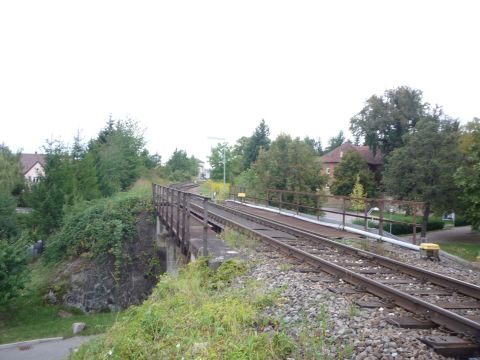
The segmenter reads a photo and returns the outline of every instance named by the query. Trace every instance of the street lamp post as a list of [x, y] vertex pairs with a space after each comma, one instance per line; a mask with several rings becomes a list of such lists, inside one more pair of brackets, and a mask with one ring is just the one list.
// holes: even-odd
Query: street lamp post
[[[226, 160], [225, 149], [225, 145], [224, 143], [223, 150], [223, 181], [225, 185], [226, 183]], [[225, 138], [212, 137], [208, 137], [208, 139], [216, 140], [225, 141]]]

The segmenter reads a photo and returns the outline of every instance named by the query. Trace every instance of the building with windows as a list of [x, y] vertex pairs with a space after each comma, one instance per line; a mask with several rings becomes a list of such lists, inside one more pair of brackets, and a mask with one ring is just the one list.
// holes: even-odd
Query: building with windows
[[45, 175], [45, 156], [42, 154], [33, 153], [35, 154], [21, 154], [20, 159], [22, 167], [23, 174], [28, 183], [34, 183], [38, 182], [40, 177]]

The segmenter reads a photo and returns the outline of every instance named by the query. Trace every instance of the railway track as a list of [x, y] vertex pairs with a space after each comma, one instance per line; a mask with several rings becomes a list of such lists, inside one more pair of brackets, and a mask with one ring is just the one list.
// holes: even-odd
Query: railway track
[[[230, 207], [209, 203], [209, 222], [217, 229], [229, 227], [248, 232], [282, 252], [310, 265], [315, 269], [323, 271], [338, 278], [352, 286], [344, 288], [331, 288], [337, 294], [359, 292], [365, 292], [375, 295], [381, 301], [359, 304], [363, 306], [401, 307], [412, 313], [415, 317], [398, 319], [392, 318], [390, 322], [403, 327], [429, 327], [440, 326], [450, 335], [443, 337], [426, 337], [422, 340], [443, 355], [463, 357], [480, 350], [480, 287], [469, 283], [403, 263], [395, 260], [339, 243], [313, 232]], [[203, 208], [199, 202], [192, 201], [191, 210], [195, 216], [203, 217]]]

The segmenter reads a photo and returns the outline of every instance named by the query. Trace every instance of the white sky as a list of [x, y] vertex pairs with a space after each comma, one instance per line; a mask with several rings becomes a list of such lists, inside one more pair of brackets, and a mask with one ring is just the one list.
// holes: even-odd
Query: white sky
[[479, 104], [480, 66], [479, 25], [480, 1], [387, 1], [179, 1], [5, 1], [0, 1], [0, 140], [13, 150], [38, 151], [48, 137], [70, 142], [79, 128], [86, 140], [96, 135], [112, 113], [114, 119], [130, 116], [140, 122], [152, 153], [159, 152], [165, 162], [176, 147], [204, 159], [215, 142], [206, 137], [225, 137], [232, 145], [240, 136], [250, 136], [263, 117], [270, 128], [274, 139], [281, 131], [296, 136], [320, 137], [324, 146], [329, 138], [342, 130], [348, 133], [349, 119], [362, 108], [366, 99], [389, 88], [406, 85], [423, 90], [425, 101], [443, 106], [446, 113], [465, 122], [480, 114]]

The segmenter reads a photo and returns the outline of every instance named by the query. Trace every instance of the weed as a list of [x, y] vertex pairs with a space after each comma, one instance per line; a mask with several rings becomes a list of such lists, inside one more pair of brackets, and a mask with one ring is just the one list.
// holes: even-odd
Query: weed
[[279, 265], [278, 269], [281, 271], [286, 271], [284, 272], [289, 271], [292, 267], [292, 265], [287, 263], [283, 263]]
[[229, 228], [226, 228], [222, 233], [221, 237], [227, 244], [233, 248], [238, 249], [248, 254], [252, 253], [252, 251], [256, 248], [257, 244], [257, 240], [249, 236]]
[[359, 307], [354, 302], [350, 302], [348, 308], [348, 317], [351, 318], [352, 318], [359, 315], [360, 311]]

